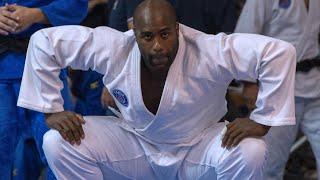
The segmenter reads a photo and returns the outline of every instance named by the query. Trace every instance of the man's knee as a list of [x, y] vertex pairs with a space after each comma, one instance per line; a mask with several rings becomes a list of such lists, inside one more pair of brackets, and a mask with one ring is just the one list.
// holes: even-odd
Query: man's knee
[[241, 141], [239, 145], [241, 152], [243, 160], [243, 162], [246, 167], [246, 168], [253, 169], [262, 169], [266, 159], [266, 154], [267, 150], [266, 145], [264, 140], [260, 138], [245, 138], [245, 139]]
[[42, 147], [44, 151], [45, 155], [48, 160], [51, 159], [60, 159], [57, 157], [61, 155], [61, 153], [63, 144], [63, 140], [61, 136], [58, 131], [54, 130], [50, 130], [46, 132], [43, 137], [43, 143]]

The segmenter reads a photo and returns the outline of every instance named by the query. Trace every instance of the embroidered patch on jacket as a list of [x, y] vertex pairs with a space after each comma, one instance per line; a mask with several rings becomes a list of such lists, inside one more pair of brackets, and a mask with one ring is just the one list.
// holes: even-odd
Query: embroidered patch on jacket
[[119, 103], [120, 102], [123, 106], [128, 107], [128, 100], [126, 96], [121, 90], [115, 89], [112, 91], [112, 93]]
[[289, 6], [291, 5], [291, 0], [279, 0], [279, 7], [282, 8], [286, 9], [290, 7]]
[[95, 89], [99, 87], [99, 81], [96, 81], [90, 84], [90, 89]]

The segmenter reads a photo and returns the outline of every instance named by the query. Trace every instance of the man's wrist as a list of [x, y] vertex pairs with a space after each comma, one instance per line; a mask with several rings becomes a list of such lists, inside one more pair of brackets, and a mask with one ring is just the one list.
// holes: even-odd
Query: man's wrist
[[54, 113], [44, 113], [45, 119], [47, 119]]
[[47, 18], [44, 13], [43, 13], [41, 9], [37, 8], [31, 8], [32, 18], [33, 16], [33, 22], [36, 23], [44, 24], [48, 24], [49, 22]]
[[269, 130], [271, 126], [264, 125], [259, 123], [257, 123], [259, 127], [261, 134], [262, 132], [262, 136], [263, 136], [268, 133]]

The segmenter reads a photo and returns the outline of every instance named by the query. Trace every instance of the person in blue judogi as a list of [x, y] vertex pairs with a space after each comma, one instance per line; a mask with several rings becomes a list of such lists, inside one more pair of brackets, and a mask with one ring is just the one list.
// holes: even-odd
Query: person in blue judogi
[[72, 92], [76, 98], [75, 108], [74, 111], [82, 115], [105, 115], [107, 110], [103, 107], [102, 106], [100, 99], [103, 87], [104, 87], [102, 80], [103, 75], [102, 75], [98, 73], [90, 70], [88, 71], [72, 71], [72, 77], [71, 75], [72, 83], [72, 89], [71, 87]]
[[[10, 179], [13, 165], [14, 153], [18, 142], [22, 135], [25, 136], [32, 134], [37, 143], [38, 151], [43, 155], [41, 146], [43, 133], [47, 130], [45, 125], [39, 129], [31, 129], [38, 123], [44, 123], [43, 114], [25, 110], [16, 106], [21, 80], [28, 41], [31, 34], [40, 29], [53, 25], [53, 26], [79, 23], [86, 15], [87, 7], [87, 0], [68, 1], [60, 0], [44, 0], [40, 1], [34, 0], [27, 0], [23, 1], [13, 0], [0, 1], [0, 94], [1, 98], [0, 105], [0, 165], [0, 170], [1, 178], [6, 179]], [[66, 84], [66, 76], [62, 75], [62, 79]], [[14, 171], [14, 175], [19, 175], [19, 171]], [[37, 92], [29, 92], [30, 96]], [[69, 100], [65, 99], [67, 105]], [[67, 93], [62, 93], [65, 97]], [[38, 118], [38, 121], [33, 120]]]
[[[47, 161], [42, 149], [43, 136], [49, 129], [45, 122], [43, 113], [40, 113], [36, 111], [29, 110], [25, 112], [25, 116], [20, 117], [26, 119], [26, 120], [21, 127], [21, 136], [18, 141], [14, 154], [14, 158], [12, 174], [12, 179], [16, 180], [29, 179], [37, 179], [41, 173], [42, 169], [48, 167]], [[64, 108], [70, 111], [74, 110], [74, 105], [72, 101], [68, 83], [67, 80], [67, 69], [63, 69], [59, 77], [62, 81], [64, 87], [61, 91], [64, 101]], [[46, 172], [47, 179], [55, 179], [54, 175], [50, 169], [46, 169], [47, 173]]]

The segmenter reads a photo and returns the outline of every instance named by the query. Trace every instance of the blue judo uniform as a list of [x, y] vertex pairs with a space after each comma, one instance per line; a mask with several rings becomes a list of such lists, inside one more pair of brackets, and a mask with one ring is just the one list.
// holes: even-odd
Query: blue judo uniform
[[[14, 160], [12, 172], [12, 180], [37, 180], [43, 169], [47, 167], [47, 174], [46, 172], [47, 180], [51, 180], [55, 179], [55, 178], [52, 172], [49, 168], [42, 148], [43, 136], [49, 129], [45, 123], [44, 114], [35, 111], [22, 109], [24, 111], [24, 115], [20, 117], [25, 120], [21, 125], [20, 131], [21, 135], [19, 138], [17, 146], [15, 150], [14, 156]], [[72, 101], [67, 80], [67, 70], [63, 69], [59, 77], [62, 80], [64, 87], [61, 91], [64, 101], [64, 110], [74, 111], [74, 105]]]
[[[16, 107], [24, 65], [25, 57], [25, 53], [19, 53], [11, 51], [6, 51], [0, 55], [0, 126], [0, 179], [8, 180], [12, 178], [12, 172], [14, 156], [14, 154], [17, 144], [21, 137], [25, 138], [29, 136], [34, 137], [37, 145], [37, 150], [42, 156], [43, 154], [41, 146], [42, 142], [42, 137], [47, 128], [44, 122], [43, 114], [30, 111]], [[6, 3], [11, 4], [15, 3], [21, 6], [30, 7], [39, 7], [48, 19], [51, 24], [55, 26], [59, 25], [74, 24], [78, 24], [86, 16], [87, 8], [87, 0], [68, 1], [62, 0], [26, 0], [22, 1], [18, 0], [4, 0], [0, 2], [0, 6], [4, 6]], [[28, 37], [37, 30], [47, 27], [47, 25], [39, 24], [34, 24], [23, 32], [13, 35], [9, 35], [9, 37]], [[71, 107], [70, 95], [68, 100], [68, 93], [67, 87], [63, 92], [67, 108]], [[21, 179], [24, 175], [15, 170], [13, 174], [17, 176], [22, 175], [17, 179]], [[63, 74], [60, 76], [66, 84], [66, 74]], [[40, 159], [45, 160], [44, 155]]]
[[90, 71], [74, 71], [72, 80], [73, 84], [72, 89], [73, 94], [77, 97], [77, 101], [76, 102], [74, 111], [82, 115], [106, 115], [106, 109], [102, 107], [102, 105], [100, 99], [104, 85], [102, 81], [102, 77], [104, 76], [94, 71], [88, 70]]

